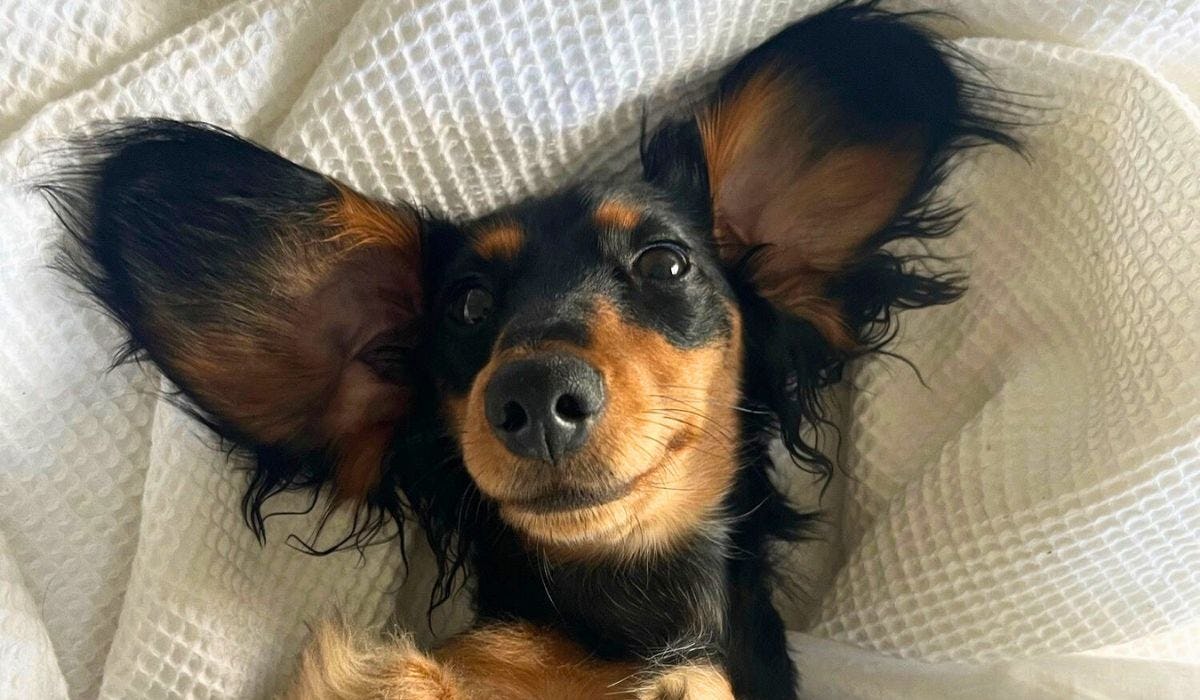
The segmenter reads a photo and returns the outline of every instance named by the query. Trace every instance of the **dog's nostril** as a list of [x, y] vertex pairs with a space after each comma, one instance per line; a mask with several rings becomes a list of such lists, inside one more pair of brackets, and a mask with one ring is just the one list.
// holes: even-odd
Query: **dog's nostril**
[[605, 405], [604, 383], [599, 371], [580, 358], [568, 354], [540, 353], [535, 355], [511, 360], [498, 367], [485, 388], [483, 409], [490, 430], [511, 453], [519, 457], [557, 464], [568, 454], [583, 448]]
[[590, 414], [586, 409], [578, 397], [571, 394], [563, 394], [555, 401], [554, 410], [557, 416], [570, 422], [578, 422], [587, 418]]
[[510, 433], [518, 431], [526, 425], [528, 421], [528, 415], [522, 406], [515, 401], [509, 401], [503, 405], [503, 417], [499, 427], [503, 430]]

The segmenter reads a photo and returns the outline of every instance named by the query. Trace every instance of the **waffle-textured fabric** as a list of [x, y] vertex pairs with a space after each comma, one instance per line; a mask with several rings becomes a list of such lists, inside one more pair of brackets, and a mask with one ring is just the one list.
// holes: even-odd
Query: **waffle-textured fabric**
[[[823, 2], [767, 0], [214, 0], [168, 4], [153, 0], [0, 0], [0, 698], [239, 698], [268, 696], [284, 683], [310, 623], [336, 611], [354, 625], [381, 627], [391, 617], [424, 633], [429, 566], [419, 550], [406, 577], [394, 542], [318, 559], [289, 546], [288, 534], [308, 535], [316, 517], [285, 514], [271, 520], [265, 548], [241, 524], [239, 501], [243, 480], [209, 435], [162, 397], [160, 379], [147, 367], [105, 368], [120, 338], [114, 326], [47, 268], [58, 232], [46, 206], [27, 189], [61, 140], [97, 120], [144, 114], [199, 118], [232, 128], [372, 194], [404, 198], [450, 214], [478, 213], [579, 177], [630, 175], [644, 107], [653, 121], [705, 87], [719, 68]], [[963, 21], [931, 20], [1036, 110], [1024, 134], [1030, 161], [999, 151], [975, 154], [947, 185], [947, 193], [973, 208], [957, 236], [938, 248], [971, 269], [972, 291], [955, 306], [907, 314], [897, 349], [922, 372], [883, 358], [855, 366], [839, 407], [843, 472], [823, 501], [834, 525], [828, 542], [793, 553], [808, 566], [811, 606], [792, 612], [798, 661], [811, 697], [1200, 697], [1200, 129], [1200, 6], [1191, 0], [941, 1], [922, 5], [955, 12]], [[279, 511], [303, 509], [303, 498], [275, 501]]]

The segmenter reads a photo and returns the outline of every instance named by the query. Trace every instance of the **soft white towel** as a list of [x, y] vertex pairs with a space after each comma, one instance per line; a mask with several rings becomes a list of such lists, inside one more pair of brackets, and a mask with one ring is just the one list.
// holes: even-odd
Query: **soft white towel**
[[[47, 270], [56, 230], [47, 209], [23, 188], [49, 144], [99, 118], [152, 114], [205, 119], [233, 128], [369, 192], [414, 200], [452, 214], [480, 212], [578, 176], [625, 173], [633, 163], [643, 100], [656, 117], [705, 85], [716, 69], [822, 3], [752, 0], [427, 0], [324, 3], [314, 0], [213, 0], [179, 4], [140, 0], [0, 0], [0, 520], [0, 697], [253, 697], [268, 694], [286, 676], [309, 622], [336, 608], [354, 624], [382, 625], [398, 599], [401, 621], [424, 629], [424, 565], [405, 580], [393, 545], [315, 559], [287, 547], [287, 533], [308, 534], [314, 519], [291, 515], [270, 521], [271, 543], [261, 549], [239, 519], [240, 480], [200, 427], [157, 398], [158, 378], [133, 366], [103, 373], [118, 333]], [[796, 646], [808, 689], [817, 697], [1061, 696], [1188, 697], [1200, 667], [1200, 133], [1200, 9], [1196, 2], [964, 0], [932, 3], [967, 20], [937, 23], [1008, 88], [1038, 95], [1055, 108], [1044, 124], [1025, 133], [1033, 164], [1002, 152], [980, 153], [948, 184], [972, 214], [942, 252], [967, 255], [973, 290], [956, 306], [907, 315], [898, 350], [921, 368], [928, 389], [896, 361], [874, 360], [856, 368], [845, 404], [843, 465], [854, 478], [824, 504], [840, 515], [834, 553], [800, 552], [838, 565]]]

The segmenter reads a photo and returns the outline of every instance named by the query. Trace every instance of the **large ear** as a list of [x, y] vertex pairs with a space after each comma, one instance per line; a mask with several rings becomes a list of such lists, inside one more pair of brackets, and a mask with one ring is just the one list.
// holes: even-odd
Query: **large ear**
[[422, 221], [412, 209], [371, 200], [338, 183], [213, 126], [164, 120], [126, 122], [82, 143], [79, 161], [42, 188], [70, 234], [64, 263], [128, 330], [132, 351], [145, 353], [191, 400], [217, 432], [257, 454], [259, 465], [247, 504], [253, 524], [261, 529], [260, 500], [283, 488], [331, 482], [339, 500], [364, 500], [381, 481], [381, 464], [395, 432], [413, 409], [415, 384], [409, 352], [422, 337]]
[[1019, 144], [1003, 130], [1020, 122], [1017, 113], [963, 56], [912, 23], [913, 16], [884, 12], [874, 2], [841, 3], [782, 31], [734, 65], [692, 118], [668, 122], [642, 147], [645, 179], [687, 202], [709, 225], [739, 299], [749, 361], [743, 387], [746, 400], [769, 408], [784, 444], [799, 462], [825, 471], [832, 464], [806, 427], [826, 421], [821, 388], [839, 379], [846, 359], [880, 348], [894, 334], [894, 311], [950, 302], [962, 293], [962, 277], [940, 270], [940, 263], [914, 245], [898, 249], [891, 242], [947, 235], [958, 221], [959, 209], [936, 199], [936, 188], [959, 150], [994, 142], [1019, 150]]
[[[982, 88], [956, 74], [938, 42], [900, 16], [876, 10], [873, 4], [842, 4], [784, 30], [738, 62], [721, 80], [714, 95], [701, 106], [694, 120], [666, 125], [644, 151], [647, 178], [670, 187], [697, 182], [705, 192], [720, 253], [731, 266], [744, 265], [758, 292], [780, 310], [809, 321], [832, 347], [848, 353], [862, 346], [862, 326], [880, 309], [857, 310], [847, 296], [846, 279], [886, 242], [904, 236], [941, 235], [954, 217], [947, 210], [931, 211], [926, 200], [951, 150], [988, 140], [1014, 145], [978, 108]], [[920, 289], [896, 289], [897, 297], [875, 302], [919, 305], [953, 293], [956, 288], [929, 281]], [[924, 208], [927, 225], [903, 214]], [[690, 148], [697, 163], [682, 163]]]

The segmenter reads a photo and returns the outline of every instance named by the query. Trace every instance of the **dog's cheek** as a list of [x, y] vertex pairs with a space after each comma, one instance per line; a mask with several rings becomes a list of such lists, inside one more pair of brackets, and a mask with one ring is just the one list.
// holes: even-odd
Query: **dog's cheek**
[[594, 431], [588, 451], [592, 453], [594, 462], [606, 465], [611, 478], [617, 481], [627, 481], [638, 476], [661, 459], [662, 447], [671, 432], [668, 421], [654, 415], [652, 394], [657, 391], [646, 375], [645, 369], [630, 362], [607, 362], [595, 362], [605, 379], [608, 402], [604, 415]]
[[603, 375], [608, 403], [600, 422], [595, 428], [589, 449], [596, 461], [608, 465], [612, 477], [623, 482], [635, 478], [661, 461], [664, 447], [675, 427], [670, 416], [658, 408], [668, 388], [658, 381], [654, 365], [664, 362], [663, 351], [670, 345], [656, 333], [628, 323], [608, 301], [597, 301], [588, 333], [593, 340], [582, 354]]
[[731, 334], [700, 348], [664, 353], [662, 362], [653, 364], [661, 409], [675, 427], [666, 445], [665, 467], [651, 482], [640, 485], [644, 519], [662, 539], [665, 546], [677, 533], [688, 532], [716, 511], [733, 482], [738, 466], [738, 418], [735, 408], [739, 403], [743, 347], [741, 339], [740, 320], [735, 309], [729, 308]]
[[[605, 375], [611, 402], [596, 435], [598, 439], [595, 447], [623, 480], [635, 478], [667, 460], [688, 462], [695, 458], [693, 447], [721, 454], [732, 453], [737, 420], [732, 409], [739, 399], [741, 356], [740, 320], [734, 307], [726, 306], [731, 334], [715, 338], [708, 344], [693, 349], [674, 346], [658, 333], [626, 322], [611, 305], [598, 304], [594, 325], [595, 343], [588, 350], [589, 358]], [[677, 466], [677, 479], [690, 479], [685, 466]], [[712, 465], [706, 465], [701, 475], [713, 472]]]

